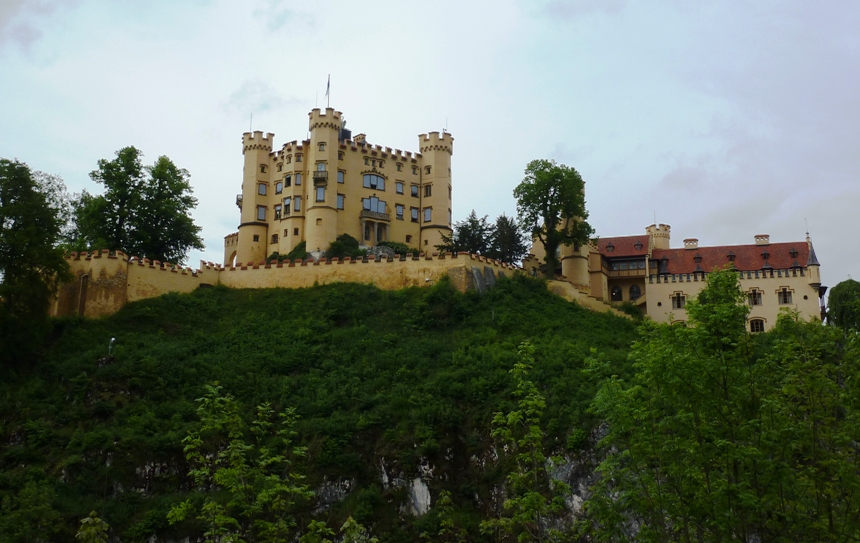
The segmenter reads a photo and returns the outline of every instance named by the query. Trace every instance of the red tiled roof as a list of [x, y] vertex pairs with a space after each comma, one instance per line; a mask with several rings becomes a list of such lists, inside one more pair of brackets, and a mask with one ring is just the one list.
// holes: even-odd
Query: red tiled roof
[[[691, 273], [698, 271], [710, 272], [723, 267], [730, 262], [728, 256], [730, 252], [734, 254], [734, 265], [738, 270], [749, 271], [764, 269], [765, 261], [761, 253], [768, 252], [768, 258], [767, 262], [773, 269], [785, 269], [798, 266], [805, 267], [809, 254], [808, 244], [804, 241], [797, 242], [773, 243], [766, 245], [746, 245], [703, 247], [695, 249], [672, 249], [664, 250], [656, 249], [652, 252], [651, 259], [655, 260], [668, 259], [666, 273], [674, 274]], [[792, 250], [797, 250], [797, 258], [792, 258], [790, 254]], [[701, 260], [698, 264], [695, 260], [695, 256], [700, 256]]]
[[[598, 247], [600, 254], [607, 258], [630, 257], [643, 256], [647, 255], [649, 244], [649, 235], [644, 235], [599, 238], [598, 243]], [[611, 244], [613, 249], [610, 251], [606, 248]], [[638, 242], [641, 246], [638, 250], [636, 247]]]

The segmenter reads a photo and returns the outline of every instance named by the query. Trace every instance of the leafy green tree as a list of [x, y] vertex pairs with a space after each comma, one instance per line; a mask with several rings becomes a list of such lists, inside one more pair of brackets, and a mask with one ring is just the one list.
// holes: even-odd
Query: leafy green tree
[[133, 146], [118, 150], [114, 160], [99, 160], [98, 169], [89, 174], [93, 180], [104, 185], [104, 194], [96, 196], [84, 191], [76, 203], [76, 227], [83, 242], [91, 246], [118, 249], [137, 256], [183, 264], [190, 249], [203, 249], [203, 244], [199, 235], [200, 227], [196, 226], [189, 215], [198, 202], [193, 196], [187, 171], [178, 167], [166, 156], [159, 157], [153, 165], [145, 167], [142, 162], [142, 153]]
[[54, 490], [49, 483], [42, 481], [28, 481], [16, 496], [5, 496], [0, 504], [0, 543], [26, 543], [51, 540], [51, 536], [58, 532], [62, 521], [61, 516], [53, 507], [56, 497]]
[[60, 282], [70, 279], [69, 267], [59, 246], [61, 230], [60, 210], [48, 191], [33, 176], [26, 164], [0, 158], [0, 360], [11, 361], [21, 360], [39, 344], [47, 326], [47, 316], [50, 304]]
[[492, 435], [497, 441], [500, 450], [513, 461], [515, 467], [507, 477], [508, 498], [503, 503], [504, 514], [499, 518], [481, 522], [481, 528], [484, 533], [500, 532], [502, 540], [513, 536], [518, 543], [562, 540], [562, 532], [554, 526], [553, 519], [559, 517], [564, 511], [564, 495], [570, 492], [568, 485], [551, 477], [547, 466], [552, 462], [543, 452], [544, 433], [540, 424], [546, 405], [545, 399], [536, 386], [528, 377], [534, 363], [534, 347], [526, 341], [518, 348], [519, 360], [510, 372], [516, 385], [514, 395], [517, 399], [517, 409], [507, 413], [497, 412], [494, 417]]
[[258, 405], [256, 419], [248, 426], [242, 418], [240, 405], [232, 395], [223, 394], [220, 386], [207, 385], [205, 396], [197, 400], [201, 427], [193, 431], [183, 440], [186, 459], [193, 465], [189, 473], [198, 489], [202, 489], [202, 506], [197, 510], [195, 499], [189, 499], [171, 509], [167, 519], [172, 524], [182, 521], [197, 511], [196, 518], [205, 524], [204, 540], [208, 542], [278, 542], [292, 540], [296, 524], [294, 513], [297, 505], [313, 497], [313, 492], [300, 482], [305, 478], [294, 470], [293, 460], [305, 456], [306, 448], [293, 445], [297, 415], [292, 407], [277, 416], [281, 421], [277, 427], [272, 421], [276, 414], [268, 403]]
[[851, 279], [839, 283], [831, 289], [828, 301], [828, 322], [845, 330], [851, 330], [860, 331], [860, 282]]
[[513, 264], [521, 261], [529, 252], [529, 246], [521, 228], [514, 219], [503, 214], [496, 218], [495, 224], [492, 228], [492, 242], [487, 254], [490, 257], [504, 262]]
[[546, 277], [552, 278], [558, 265], [556, 252], [561, 245], [573, 245], [577, 247], [589, 241], [594, 231], [587, 221], [588, 215], [585, 205], [584, 182], [576, 169], [557, 163], [553, 160], [534, 160], [527, 165], [524, 179], [514, 190], [514, 195], [517, 201], [518, 223], [543, 244], [546, 256]]
[[855, 443], [858, 432], [858, 353], [839, 341], [839, 330], [801, 321], [796, 314], [784, 313], [771, 333], [753, 336], [746, 332], [747, 307], [735, 271], [710, 273], [707, 287], [687, 307], [690, 325], [645, 323], [631, 353], [636, 375], [628, 382], [613, 376], [601, 387], [592, 407], [608, 424], [608, 434], [600, 443], [608, 454], [599, 467], [601, 478], [586, 506], [593, 528], [592, 538], [599, 541], [700, 542], [854, 541], [860, 533], [860, 457]]
[[420, 534], [420, 538], [430, 541], [444, 543], [466, 543], [469, 539], [467, 531], [461, 528], [458, 529], [454, 520], [454, 506], [450, 491], [442, 490], [439, 495], [435, 509], [438, 509], [438, 530], [435, 534], [425, 533]]
[[81, 543], [107, 543], [110, 526], [98, 516], [96, 511], [92, 511], [89, 516], [81, 520], [81, 525], [75, 537]]
[[442, 244], [435, 247], [440, 251], [459, 252], [468, 252], [472, 254], [487, 254], [491, 246], [493, 233], [492, 227], [487, 221], [487, 216], [479, 217], [473, 209], [466, 220], [456, 222], [452, 233], [450, 237], [442, 235]]
[[353, 519], [350, 515], [342, 526], [341, 525], [340, 532], [343, 537], [342, 543], [378, 543], [378, 538], [370, 535], [364, 526]]

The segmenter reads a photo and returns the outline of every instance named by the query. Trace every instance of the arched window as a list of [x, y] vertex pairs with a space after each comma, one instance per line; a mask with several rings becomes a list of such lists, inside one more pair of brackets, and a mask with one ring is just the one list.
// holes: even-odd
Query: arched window
[[614, 286], [611, 290], [611, 301], [622, 301], [622, 289], [618, 286]]
[[639, 286], [634, 284], [630, 287], [629, 292], [630, 296], [630, 300], [634, 300], [638, 299], [641, 295], [641, 291]]
[[759, 333], [764, 332], [764, 319], [754, 319], [750, 321], [750, 332], [755, 333]]
[[385, 179], [379, 175], [369, 174], [365, 174], [363, 177], [363, 186], [366, 188], [370, 188], [378, 190], [385, 190]]

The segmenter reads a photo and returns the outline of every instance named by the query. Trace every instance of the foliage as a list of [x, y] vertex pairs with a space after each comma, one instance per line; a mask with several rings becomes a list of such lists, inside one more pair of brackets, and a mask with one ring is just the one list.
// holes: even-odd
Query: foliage
[[[594, 528], [592, 536], [599, 541], [765, 541], [854, 541], [860, 533], [860, 478], [856, 437], [860, 431], [857, 400], [858, 354], [855, 344], [839, 341], [839, 330], [801, 321], [796, 314], [784, 313], [770, 334], [749, 335], [744, 327], [748, 310], [735, 273], [727, 270], [711, 274], [697, 301], [688, 303], [689, 325], [658, 325], [646, 320], [630, 356], [637, 374], [629, 381], [613, 375], [598, 392], [592, 409], [609, 423], [609, 432], [600, 445], [610, 452], [599, 468], [601, 478], [587, 507]], [[594, 371], [611, 376], [615, 371], [594, 362]]]
[[338, 236], [329, 246], [325, 251], [326, 258], [337, 258], [342, 259], [346, 257], [356, 258], [366, 256], [367, 250], [360, 249], [358, 240], [348, 234], [345, 233]]
[[451, 492], [447, 490], [442, 490], [439, 495], [435, 508], [438, 512], [438, 526], [434, 536], [427, 532], [420, 533], [420, 537], [425, 540], [443, 543], [465, 543], [469, 540], [467, 531], [455, 523], [454, 516], [455, 512]]
[[494, 415], [492, 436], [497, 440], [499, 449], [512, 458], [515, 468], [506, 477], [508, 496], [503, 503], [504, 513], [500, 518], [486, 521], [481, 524], [482, 532], [489, 533], [498, 530], [502, 532], [501, 540], [507, 540], [512, 535], [518, 543], [561, 540], [562, 532], [552, 526], [552, 520], [564, 512], [564, 497], [570, 490], [566, 483], [553, 479], [548, 470], [548, 459], [544, 452], [543, 442], [545, 435], [541, 427], [541, 420], [546, 409], [546, 401], [533, 382], [528, 377], [534, 365], [534, 347], [526, 342], [518, 347], [519, 358], [511, 371], [516, 387], [513, 394], [517, 401], [517, 408], [507, 413], [498, 412]]
[[576, 169], [557, 163], [553, 160], [534, 160], [527, 165], [524, 179], [514, 190], [514, 195], [517, 201], [518, 219], [519, 224], [543, 244], [546, 256], [546, 276], [552, 279], [558, 265], [556, 251], [560, 246], [573, 244], [575, 249], [588, 242], [594, 231], [587, 221], [588, 215], [585, 204], [584, 182]]
[[527, 237], [523, 233], [522, 229], [514, 219], [503, 214], [497, 217], [494, 227], [492, 225], [492, 242], [486, 256], [508, 263], [513, 264], [519, 263], [528, 253], [530, 248]]
[[487, 215], [478, 218], [473, 208], [466, 220], [456, 222], [450, 237], [442, 235], [442, 244], [435, 246], [441, 252], [467, 252], [471, 254], [487, 254], [493, 242], [493, 228], [487, 221]]
[[369, 534], [365, 527], [349, 516], [339, 530], [343, 536], [342, 543], [378, 543], [378, 538]]
[[[277, 429], [273, 423], [274, 411], [269, 403], [258, 405], [256, 419], [248, 426], [242, 419], [241, 407], [232, 395], [222, 393], [222, 386], [206, 385], [207, 394], [197, 400], [201, 428], [190, 431], [183, 441], [185, 455], [191, 466], [189, 473], [197, 489], [205, 489], [197, 519], [204, 522], [204, 542], [279, 542], [289, 540], [297, 524], [293, 514], [297, 505], [311, 498], [313, 494], [302, 481], [305, 477], [294, 470], [294, 460], [304, 457], [306, 448], [294, 446], [296, 415], [295, 409], [290, 408], [279, 414], [280, 424]], [[185, 520], [195, 508], [192, 497], [171, 509], [168, 518], [171, 524]], [[268, 443], [273, 433], [275, 442]]]
[[75, 537], [81, 543], [107, 543], [108, 539], [109, 531], [110, 526], [97, 516], [97, 511], [91, 511], [87, 518], [81, 519], [81, 525]]
[[278, 262], [299, 260], [303, 260], [307, 259], [308, 255], [306, 251], [306, 241], [300, 241], [287, 255], [281, 255], [276, 251], [271, 254], [268, 258], [267, 261], [277, 260]]
[[76, 204], [76, 226], [82, 241], [92, 247], [118, 249], [137, 256], [183, 264], [190, 249], [203, 249], [203, 244], [199, 234], [201, 228], [194, 224], [189, 212], [197, 206], [197, 200], [193, 197], [188, 172], [178, 167], [166, 156], [159, 157], [153, 165], [144, 167], [142, 163], [142, 153], [134, 147], [125, 147], [116, 152], [117, 157], [112, 160], [99, 159], [98, 169], [90, 173], [92, 180], [104, 185], [104, 194], [96, 196], [84, 191]]
[[0, 363], [19, 362], [30, 355], [41, 342], [46, 331], [48, 310], [59, 283], [71, 279], [68, 266], [59, 245], [62, 223], [58, 201], [51, 197], [53, 188], [48, 184], [40, 184], [25, 163], [0, 159]]
[[644, 312], [640, 306], [633, 302], [629, 301], [625, 301], [617, 306], [617, 309], [634, 318], [634, 319], [641, 320], [645, 317]]
[[842, 328], [847, 331], [848, 330], [860, 331], [860, 282], [850, 279], [839, 283], [831, 289], [828, 299], [828, 323]]
[[418, 255], [421, 251], [416, 248], [412, 248], [403, 243], [391, 241], [384, 241], [377, 243], [377, 246], [388, 247], [394, 250], [395, 254], [401, 255], [410, 254]]
[[54, 508], [56, 494], [52, 486], [46, 482], [29, 480], [16, 496], [5, 496], [0, 504], [0, 543], [24, 543], [42, 540], [47, 542], [58, 530], [58, 526], [61, 521], [61, 516]]

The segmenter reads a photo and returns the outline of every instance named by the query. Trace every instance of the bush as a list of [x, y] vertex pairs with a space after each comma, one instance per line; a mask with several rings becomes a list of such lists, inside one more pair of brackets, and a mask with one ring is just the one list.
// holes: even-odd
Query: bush
[[391, 241], [378, 242], [377, 246], [386, 247], [390, 248], [394, 250], [395, 254], [399, 254], [404, 255], [410, 253], [418, 255], [421, 251], [416, 248], [412, 248], [403, 243]]
[[365, 256], [367, 252], [359, 248], [359, 241], [348, 234], [340, 234], [329, 246], [325, 252], [326, 258], [337, 258], [342, 259], [346, 257], [356, 258]]
[[275, 251], [267, 258], [267, 261], [277, 260], [278, 262], [298, 260], [305, 260], [308, 256], [306, 249], [306, 242], [302, 241], [291, 251], [287, 255], [282, 255]]

